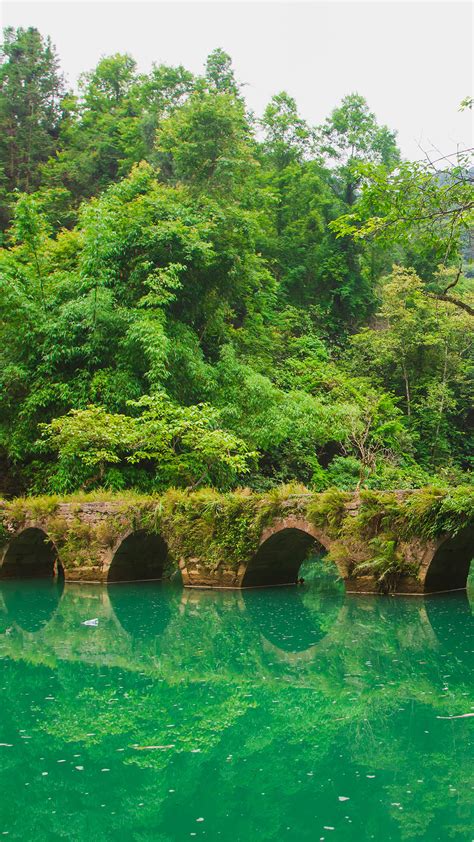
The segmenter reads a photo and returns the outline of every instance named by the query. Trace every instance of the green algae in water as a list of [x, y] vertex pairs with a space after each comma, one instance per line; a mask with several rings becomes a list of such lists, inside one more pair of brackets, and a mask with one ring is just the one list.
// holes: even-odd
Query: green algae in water
[[[474, 711], [471, 692], [474, 643], [472, 605], [465, 593], [427, 598], [388, 598], [345, 595], [341, 584], [305, 569], [304, 587], [238, 592], [197, 591], [157, 584], [95, 586], [5, 581], [0, 588], [0, 786], [0, 833], [17, 840], [186, 840], [358, 840], [469, 840], [473, 838], [472, 718], [449, 718]], [[83, 620], [98, 617], [98, 627], [84, 627]]]

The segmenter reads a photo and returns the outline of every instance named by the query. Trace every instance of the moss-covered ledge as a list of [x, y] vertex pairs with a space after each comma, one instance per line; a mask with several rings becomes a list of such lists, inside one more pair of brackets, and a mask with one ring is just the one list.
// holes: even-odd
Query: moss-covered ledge
[[173, 489], [160, 496], [98, 493], [91, 495], [80, 494], [65, 498], [51, 497], [20, 498], [0, 503], [0, 576], [36, 575], [35, 556], [42, 555], [41, 575], [53, 575], [62, 569], [69, 580], [99, 581], [167, 577], [179, 566], [185, 586], [238, 587], [259, 584], [284, 584], [296, 578], [301, 561], [315, 544], [327, 552], [328, 563], [334, 563], [348, 590], [410, 593], [448, 590], [465, 586], [473, 550], [474, 518], [474, 490], [470, 487], [420, 489], [415, 491], [364, 491], [350, 493], [332, 489], [319, 495], [295, 484], [257, 495], [244, 488], [224, 495], [208, 488], [192, 493]]

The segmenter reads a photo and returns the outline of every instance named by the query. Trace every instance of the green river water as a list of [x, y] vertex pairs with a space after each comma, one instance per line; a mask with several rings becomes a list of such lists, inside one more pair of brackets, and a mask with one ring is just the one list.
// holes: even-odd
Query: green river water
[[[302, 587], [235, 592], [186, 591], [173, 584], [90, 586], [21, 581], [0, 583], [0, 835], [17, 840], [128, 840], [164, 842], [193, 839], [245, 841], [286, 840], [425, 840], [473, 840], [473, 718], [460, 715], [474, 712], [472, 693], [474, 656], [473, 601], [464, 593], [426, 598], [347, 596], [340, 585], [316, 576]], [[98, 618], [97, 626], [83, 626], [83, 620]]]

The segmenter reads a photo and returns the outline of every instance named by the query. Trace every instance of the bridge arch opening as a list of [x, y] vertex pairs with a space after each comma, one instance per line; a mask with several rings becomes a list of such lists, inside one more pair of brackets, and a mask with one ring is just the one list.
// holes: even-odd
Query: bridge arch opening
[[311, 534], [300, 527], [285, 527], [274, 532], [264, 540], [248, 565], [242, 580], [242, 587], [257, 587], [296, 584], [301, 566], [312, 554], [319, 555], [324, 555], [328, 549]]
[[424, 588], [425, 593], [433, 593], [445, 591], [466, 589], [471, 563], [474, 556], [474, 531], [468, 527], [461, 530], [456, 536], [447, 538], [438, 548], [435, 552], [428, 568], [425, 579]]
[[0, 570], [0, 579], [63, 578], [64, 574], [62, 566], [59, 560], [56, 548], [45, 532], [39, 528], [30, 527], [24, 530], [10, 542]]
[[143, 530], [139, 530], [128, 535], [120, 544], [113, 557], [108, 573], [108, 582], [130, 582], [156, 580], [162, 579], [169, 559], [168, 547], [164, 539], [158, 533], [149, 533]]

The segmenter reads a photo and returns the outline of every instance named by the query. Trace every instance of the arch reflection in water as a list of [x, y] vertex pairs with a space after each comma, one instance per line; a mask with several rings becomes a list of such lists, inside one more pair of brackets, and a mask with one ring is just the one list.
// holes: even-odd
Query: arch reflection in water
[[60, 580], [22, 581], [5, 581], [0, 583], [0, 601], [3, 605], [0, 609], [0, 625], [2, 631], [14, 627], [33, 634], [45, 627], [52, 619], [58, 609], [64, 588], [64, 581]]
[[171, 616], [171, 602], [174, 591], [180, 591], [173, 585], [157, 582], [140, 582], [108, 587], [108, 596], [115, 616], [120, 626], [128, 635], [141, 641], [148, 640], [161, 636], [169, 623]]
[[27, 528], [11, 541], [0, 569], [0, 579], [51, 578], [62, 575], [62, 568], [59, 562], [57, 551], [54, 545], [48, 538], [44, 531], [38, 528]]
[[108, 582], [130, 582], [135, 581], [158, 580], [162, 579], [168, 560], [168, 548], [166, 543], [160, 535], [139, 530], [128, 535], [121, 543], [115, 553], [110, 566], [108, 576]]
[[431, 627], [439, 644], [445, 651], [450, 653], [457, 658], [461, 657], [467, 653], [471, 653], [474, 637], [474, 591], [469, 593], [461, 592], [445, 594], [442, 599], [432, 596], [426, 596], [424, 602]]
[[[127, 646], [107, 605], [107, 594], [121, 592], [121, 588], [72, 586], [58, 617], [37, 640], [28, 636], [20, 648], [8, 635], [2, 643], [9, 672], [2, 695], [2, 725], [9, 748], [2, 749], [4, 764], [2, 825], [14, 839], [36, 839], [40, 825], [43, 839], [64, 839], [64, 817], [68, 817], [68, 833], [76, 839], [118, 839], [185, 839], [203, 827], [212, 839], [308, 842], [321, 837], [363, 842], [414, 838], [426, 840], [465, 839], [471, 813], [472, 748], [470, 719], [443, 719], [467, 711], [471, 654], [449, 659], [425, 629], [424, 600], [349, 596], [314, 660], [262, 658], [262, 636], [255, 630], [244, 607], [250, 600], [270, 615], [276, 606], [291, 614], [295, 596], [312, 613], [311, 588], [234, 593], [170, 592], [173, 615], [160, 656], [145, 646]], [[442, 628], [465, 626], [452, 601], [440, 598], [452, 615]], [[100, 618], [98, 629], [86, 629], [79, 623], [94, 610]], [[449, 692], [444, 692], [444, 673], [449, 673]], [[337, 830], [324, 833], [327, 823]], [[139, 601], [142, 588], [133, 588]]]
[[[314, 647], [330, 634], [331, 629], [337, 620], [345, 600], [344, 587], [333, 581], [331, 588], [326, 581], [320, 590], [316, 581], [304, 587], [282, 591], [277, 590], [267, 595], [266, 599], [261, 599], [261, 592], [252, 590], [242, 591], [248, 615], [252, 623], [259, 631], [263, 638], [283, 652], [292, 653], [301, 653]], [[304, 571], [310, 569], [310, 565], [306, 565]]]

